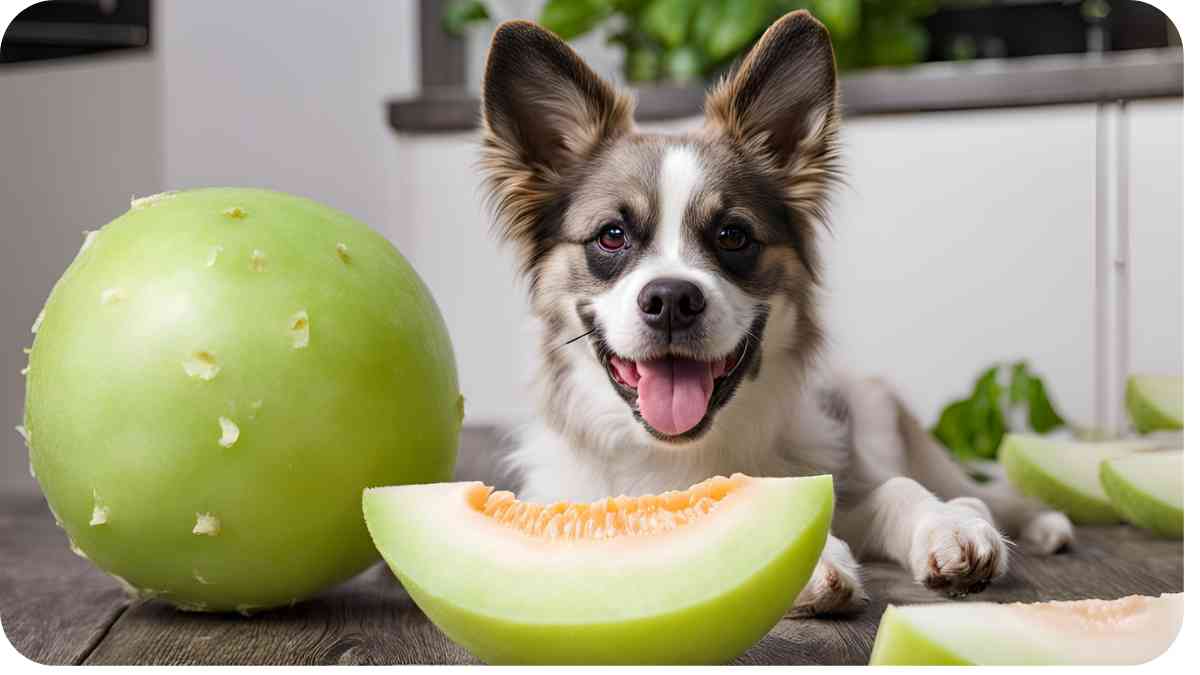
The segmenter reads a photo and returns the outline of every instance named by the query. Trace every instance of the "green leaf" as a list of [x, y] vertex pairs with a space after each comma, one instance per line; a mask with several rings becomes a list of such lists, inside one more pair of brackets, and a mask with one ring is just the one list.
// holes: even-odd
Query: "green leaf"
[[691, 26], [689, 42], [693, 44], [703, 46], [720, 27], [723, 20], [723, 3], [719, 0], [703, 0], [696, 9]]
[[928, 48], [928, 33], [921, 24], [906, 18], [895, 18], [884, 21], [876, 21], [868, 24], [866, 34], [863, 38], [868, 46], [867, 50], [869, 61], [866, 65], [881, 66], [899, 66], [917, 63], [923, 60]]
[[1010, 405], [1014, 405], [1029, 402], [1032, 388], [1032, 382], [1033, 378], [1028, 369], [1026, 362], [1021, 361], [1014, 364], [1011, 369], [1011, 374], [1009, 390], [1009, 397]]
[[626, 52], [624, 67], [626, 77], [633, 82], [647, 82], [657, 80], [659, 76], [661, 59], [658, 51], [654, 48], [642, 46], [632, 48]]
[[648, 4], [649, 0], [614, 0], [614, 8], [616, 12], [627, 15], [633, 15], [639, 13]]
[[549, 0], [543, 8], [539, 21], [542, 26], [553, 32], [564, 40], [570, 40], [591, 31], [602, 21], [611, 15], [613, 8], [610, 0]]
[[489, 13], [487, 8], [481, 0], [454, 0], [446, 5], [442, 17], [442, 27], [448, 33], [454, 36], [461, 37], [469, 24], [489, 18]]
[[652, 0], [641, 13], [639, 25], [646, 33], [669, 50], [677, 48], [685, 42], [692, 17], [698, 5], [697, 0]]
[[833, 39], [847, 39], [858, 33], [861, 19], [861, 5], [860, 0], [812, 0], [812, 12], [827, 26]]
[[971, 450], [974, 456], [984, 458], [994, 458], [1006, 428], [1006, 423], [1004, 414], [1003, 391], [998, 382], [999, 367], [993, 367], [986, 371], [977, 381], [969, 402], [969, 414]]
[[719, 18], [715, 22], [716, 28], [709, 33], [704, 40], [705, 53], [712, 62], [723, 62], [748, 48], [768, 26], [771, 19], [770, 4], [767, 0], [713, 0], [719, 7]]
[[803, 9], [807, 9], [811, 10], [813, 4], [813, 0], [776, 0], [774, 4], [773, 11], [777, 16], [781, 16], [795, 10]]
[[665, 71], [668, 78], [676, 82], [689, 82], [700, 78], [704, 74], [705, 63], [704, 59], [697, 48], [689, 45], [684, 45], [667, 53], [665, 61]]
[[[1066, 424], [1051, 404], [1043, 382], [1023, 360], [1007, 366], [998, 365], [988, 368], [976, 380], [968, 397], [952, 402], [945, 407], [931, 433], [959, 459], [994, 459], [1003, 437], [1010, 429], [1008, 415], [1010, 408], [1021, 405], [1027, 407], [1029, 419], [1028, 427], [1039, 433], [1046, 433]], [[1008, 374], [1008, 387], [1001, 381], [1004, 373]]]
[[971, 456], [971, 445], [966, 412], [969, 405], [967, 401], [957, 401], [947, 406], [942, 412], [937, 423], [932, 432], [935, 437], [955, 454], [961, 456]]
[[1035, 377], [1031, 382], [1031, 390], [1029, 404], [1029, 427], [1039, 433], [1046, 433], [1065, 425], [1065, 421], [1058, 413], [1051, 402], [1041, 379]]

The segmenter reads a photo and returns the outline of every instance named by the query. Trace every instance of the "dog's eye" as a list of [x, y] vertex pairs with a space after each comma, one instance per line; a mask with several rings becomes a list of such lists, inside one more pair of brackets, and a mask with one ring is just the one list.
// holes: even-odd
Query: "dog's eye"
[[725, 226], [718, 232], [717, 239], [717, 243], [720, 248], [725, 251], [732, 252], [740, 251], [746, 248], [750, 242], [750, 238], [746, 231], [742, 228], [737, 226]]
[[627, 243], [627, 236], [623, 226], [615, 225], [607, 225], [601, 232], [597, 240], [599, 247], [606, 251], [613, 252], [620, 250], [626, 247]]

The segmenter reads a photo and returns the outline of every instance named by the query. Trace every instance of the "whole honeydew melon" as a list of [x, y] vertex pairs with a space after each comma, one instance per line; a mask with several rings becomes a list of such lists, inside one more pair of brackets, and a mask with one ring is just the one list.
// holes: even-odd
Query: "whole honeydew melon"
[[1141, 433], [1148, 433], [1156, 431], [1170, 431], [1183, 429], [1183, 378], [1178, 376], [1152, 375], [1135, 375], [1128, 378], [1126, 386], [1125, 399], [1126, 408], [1137, 431]]
[[1099, 442], [1084, 442], [1054, 439], [1030, 434], [1007, 434], [999, 449], [999, 459], [1010, 482], [1022, 492], [1062, 511], [1078, 524], [1115, 524], [1121, 522], [1120, 515], [1110, 502], [1100, 480], [1100, 465], [1104, 460], [1160, 448], [1161, 443], [1150, 440]]
[[476, 482], [368, 489], [363, 498], [364, 516], [377, 547], [420, 608], [452, 639], [489, 664], [717, 664], [729, 662], [763, 637], [784, 615], [809, 578], [825, 543], [833, 507], [832, 478], [751, 478], [713, 478], [686, 491], [636, 498], [621, 497], [588, 504], [528, 504]]
[[1163, 537], [1182, 540], [1184, 523], [1183, 499], [1184, 467], [1182, 450], [1136, 454], [1104, 461], [1101, 466], [1100, 477], [1102, 484], [1114, 507], [1128, 522], [1150, 530]]
[[872, 650], [870, 665], [1135, 665], [1145, 663], [1164, 653], [1179, 634], [1183, 615], [1183, 593], [1155, 597], [1131, 596], [1115, 600], [1089, 600], [1002, 604], [977, 602], [898, 606], [889, 606], [882, 617]]
[[191, 610], [253, 610], [294, 602], [361, 571], [378, 557], [361, 518], [361, 491], [368, 486], [445, 480], [451, 477], [463, 413], [451, 344], [437, 307], [419, 277], [391, 244], [359, 221], [313, 201], [266, 190], [220, 188], [171, 193], [135, 201], [130, 211], [88, 236], [83, 249], [58, 283], [37, 322], [29, 364], [24, 432], [29, 441], [32, 469], [75, 550], [143, 596], [155, 596]]

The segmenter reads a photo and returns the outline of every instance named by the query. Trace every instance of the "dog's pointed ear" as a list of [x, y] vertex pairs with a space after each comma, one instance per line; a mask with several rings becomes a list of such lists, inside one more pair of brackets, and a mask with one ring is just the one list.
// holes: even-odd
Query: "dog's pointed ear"
[[759, 154], [775, 168], [790, 171], [833, 160], [838, 124], [836, 64], [828, 30], [807, 11], [799, 10], [788, 14], [778, 20], [766, 31], [733, 74], [727, 76], [713, 88], [706, 101], [706, 127], [729, 136], [738, 144]]
[[601, 145], [633, 130], [632, 98], [610, 86], [594, 72], [559, 37], [528, 21], [509, 21], [500, 25], [494, 34], [485, 70], [482, 99], [483, 143], [483, 168], [506, 237], [518, 240], [534, 236], [539, 214], [552, 198], [557, 182], [573, 165], [588, 158]]
[[529, 164], [557, 171], [585, 156], [600, 143], [632, 128], [632, 105], [629, 98], [618, 93], [588, 67], [561, 38], [528, 21], [507, 21], [496, 29], [488, 56], [483, 87], [483, 119], [487, 131], [519, 150]]

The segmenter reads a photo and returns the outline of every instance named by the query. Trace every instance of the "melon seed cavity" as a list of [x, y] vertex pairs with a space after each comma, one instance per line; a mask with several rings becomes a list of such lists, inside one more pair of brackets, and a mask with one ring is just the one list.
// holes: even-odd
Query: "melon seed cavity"
[[719, 506], [723, 499], [750, 481], [744, 474], [735, 474], [730, 477], [714, 477], [683, 491], [675, 491], [635, 498], [624, 496], [604, 499], [588, 504], [561, 502], [548, 505], [522, 502], [509, 491], [495, 491], [490, 487], [479, 485], [468, 495], [469, 504], [475, 509], [503, 526], [521, 531], [530, 536], [551, 540], [608, 539], [624, 536], [656, 535], [681, 527], [704, 516]]

